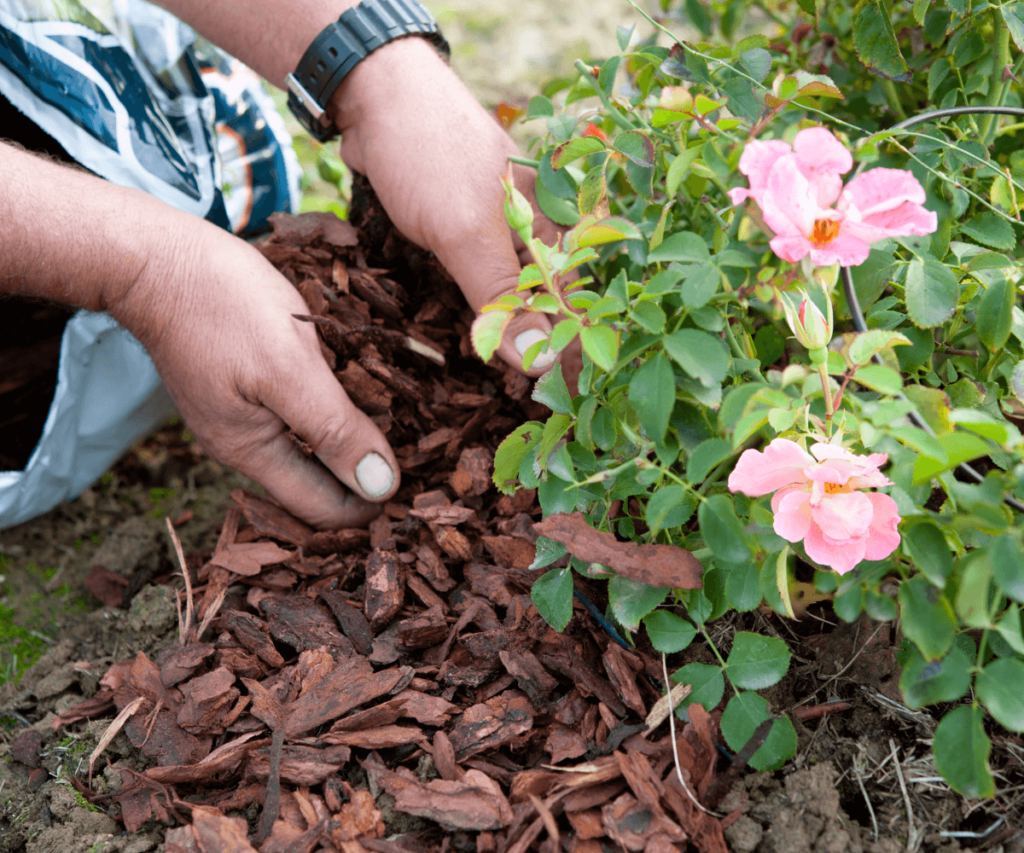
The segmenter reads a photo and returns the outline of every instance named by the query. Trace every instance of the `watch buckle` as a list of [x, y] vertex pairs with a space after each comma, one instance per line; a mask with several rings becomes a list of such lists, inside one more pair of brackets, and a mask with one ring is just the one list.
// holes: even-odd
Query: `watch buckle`
[[287, 87], [290, 93], [298, 100], [301, 105], [312, 117], [317, 122], [323, 124], [321, 120], [325, 111], [316, 100], [301, 84], [294, 74], [290, 73], [286, 78]]

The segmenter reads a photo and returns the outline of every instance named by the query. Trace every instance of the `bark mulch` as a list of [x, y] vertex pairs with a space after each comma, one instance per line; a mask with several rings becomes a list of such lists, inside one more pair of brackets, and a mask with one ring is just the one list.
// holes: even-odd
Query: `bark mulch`
[[[214, 551], [184, 556], [186, 585], [180, 592], [180, 640], [150, 659], [143, 654], [110, 667], [96, 695], [57, 719], [55, 728], [118, 712], [108, 736], [120, 729], [153, 764], [141, 772], [123, 767], [117, 794], [96, 794], [89, 778], [106, 764], [101, 754], [75, 783], [82, 794], [105, 806], [116, 800], [125, 828], [133, 833], [153, 819], [167, 823], [166, 853], [260, 850], [264, 853], [478, 851], [482, 853], [600, 853], [603, 844], [630, 851], [725, 853], [723, 830], [739, 813], [721, 818], [711, 811], [730, 777], [716, 775], [717, 717], [693, 705], [671, 741], [660, 660], [617, 646], [579, 603], [565, 634], [548, 627], [529, 600], [539, 511], [533, 491], [501, 496], [490, 481], [494, 448], [523, 419], [547, 412], [529, 397], [530, 382], [514, 371], [482, 366], [466, 347], [472, 314], [436, 260], [400, 239], [374, 200], [366, 197], [352, 225], [324, 213], [279, 218], [261, 250], [299, 290], [320, 333], [325, 357], [354, 402], [373, 417], [397, 451], [404, 486], [367, 530], [314, 531], [266, 499], [237, 489]], [[636, 546], [591, 536], [572, 516], [545, 521], [544, 533], [586, 559], [599, 559], [654, 584], [680, 586], [697, 571], [678, 550]]]

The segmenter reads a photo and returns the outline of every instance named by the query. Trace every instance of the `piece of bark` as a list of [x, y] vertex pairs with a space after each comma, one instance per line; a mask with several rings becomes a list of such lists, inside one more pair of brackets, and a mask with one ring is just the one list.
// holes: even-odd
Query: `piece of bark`
[[593, 696], [599, 699], [618, 717], [625, 716], [626, 709], [609, 683], [602, 678], [584, 661], [574, 657], [565, 649], [560, 649], [556, 652], [538, 651], [538, 657], [546, 668], [572, 680], [581, 694], [586, 697]]
[[409, 574], [406, 578], [407, 588], [413, 592], [428, 609], [437, 609], [443, 611], [446, 609], [446, 604], [419, 574]]
[[344, 658], [338, 662], [337, 669], [291, 704], [285, 726], [289, 736], [296, 736], [329, 721], [336, 719], [350, 710], [387, 694], [400, 680], [402, 673], [396, 669], [374, 673], [369, 663], [363, 658]]
[[535, 707], [545, 711], [559, 684], [558, 680], [547, 671], [533, 653], [525, 650], [513, 652], [503, 650], [498, 653], [499, 658], [509, 673], [514, 676], [519, 686], [528, 697]]
[[441, 608], [434, 607], [414, 617], [400, 621], [398, 625], [398, 644], [406, 651], [412, 651], [437, 645], [445, 641], [448, 631], [448, 626]]
[[589, 809], [581, 811], [573, 811], [566, 813], [576, 836], [582, 840], [600, 838], [604, 837], [605, 833], [601, 812], [596, 809]]
[[487, 702], [469, 707], [451, 730], [450, 735], [457, 757], [461, 760], [512, 741], [532, 729], [536, 711], [525, 695], [514, 690], [509, 690]]
[[511, 823], [513, 818], [512, 809], [497, 783], [479, 770], [468, 770], [461, 781], [433, 780], [423, 784], [404, 767], [398, 772], [390, 771], [378, 764], [368, 761], [363, 764], [367, 771], [395, 800], [395, 809], [403, 813], [429, 818], [450, 830], [490, 830], [499, 829]]
[[331, 590], [321, 590], [320, 595], [331, 609], [343, 631], [359, 654], [367, 656], [372, 652], [373, 636], [370, 626], [363, 612], [350, 604], [341, 592]]
[[14, 740], [10, 748], [10, 755], [16, 761], [29, 768], [35, 768], [39, 766], [39, 758], [43, 740], [42, 735], [31, 728], [20, 733]]
[[431, 529], [434, 535], [434, 539], [444, 552], [454, 559], [462, 561], [470, 561], [473, 556], [473, 548], [469, 539], [455, 527], [444, 525], [431, 525]]
[[370, 750], [376, 750], [416, 744], [422, 746], [427, 745], [429, 742], [422, 729], [415, 727], [391, 725], [379, 726], [381, 727], [349, 731], [333, 730], [323, 737], [324, 742]]
[[[348, 761], [351, 755], [350, 749], [343, 745], [332, 745], [325, 748], [320, 748], [295, 744], [285, 744], [282, 750], [280, 768], [280, 780], [293, 785], [317, 785], [338, 772]], [[270, 758], [269, 747], [250, 751], [245, 771], [246, 779], [267, 780], [270, 773]]]
[[249, 843], [247, 836], [247, 821], [242, 817], [228, 817], [218, 810], [207, 806], [196, 806], [191, 810], [192, 830], [200, 850], [204, 853], [258, 853]]
[[377, 632], [392, 621], [404, 605], [404, 583], [400, 573], [397, 557], [394, 552], [375, 549], [367, 560], [366, 571], [364, 612], [372, 631]]
[[432, 696], [411, 690], [404, 690], [392, 699], [338, 720], [332, 726], [331, 731], [355, 731], [392, 724], [400, 718], [411, 718], [424, 725], [439, 727], [445, 725], [453, 714], [459, 710], [457, 706], [437, 696]]
[[313, 534], [308, 545], [309, 551], [316, 555], [328, 556], [334, 554], [346, 553], [364, 547], [369, 541], [369, 531], [362, 529], [341, 529], [334, 531], [318, 531]]
[[285, 562], [293, 556], [292, 552], [283, 549], [273, 543], [264, 541], [260, 542], [242, 544], [236, 543], [230, 545], [224, 550], [213, 555], [210, 560], [210, 564], [224, 568], [238, 575], [249, 576], [258, 575], [264, 566]]
[[415, 564], [416, 571], [428, 581], [433, 588], [439, 592], [446, 592], [454, 588], [455, 582], [451, 578], [442, 559], [429, 545], [423, 544], [416, 549], [416, 560]]
[[86, 577], [84, 583], [91, 594], [106, 606], [111, 607], [120, 607], [124, 602], [126, 592], [130, 582], [127, 578], [108, 570], [103, 565], [95, 565]]
[[556, 764], [569, 759], [579, 758], [587, 753], [590, 745], [582, 736], [579, 731], [560, 724], [553, 724], [549, 729], [544, 748], [550, 755], [552, 764]]
[[268, 626], [264, 621], [253, 615], [235, 610], [223, 611], [217, 622], [232, 632], [240, 645], [256, 655], [274, 669], [284, 666], [284, 660], [270, 639]]
[[642, 670], [643, 664], [631, 654], [614, 643], [609, 643], [608, 647], [602, 657], [603, 663], [610, 682], [616, 689], [623, 703], [642, 717], [646, 717], [647, 711], [636, 682], [637, 673]]
[[483, 495], [492, 487], [493, 456], [490, 451], [482, 447], [465, 448], [460, 455], [456, 469], [449, 477], [449, 482], [456, 494], [462, 497]]
[[536, 489], [519, 489], [513, 495], [502, 495], [496, 505], [496, 511], [500, 516], [511, 517], [534, 508], [536, 497]]
[[204, 662], [215, 653], [216, 649], [215, 645], [208, 643], [191, 643], [184, 646], [176, 644], [167, 646], [156, 655], [156, 663], [160, 670], [161, 682], [169, 688], [191, 677]]
[[523, 569], [528, 569], [534, 561], [536, 554], [536, 549], [534, 545], [522, 539], [504, 536], [482, 536], [481, 541], [485, 548], [497, 564], [505, 567]]
[[702, 587], [702, 567], [689, 551], [676, 546], [620, 542], [610, 533], [598, 531], [588, 525], [584, 514], [578, 512], [570, 514], [561, 513], [552, 515], [534, 525], [538, 534], [566, 545], [567, 552], [587, 562], [594, 562], [610, 567], [620, 576], [656, 587], [695, 589]]
[[305, 596], [272, 594], [260, 598], [259, 606], [266, 616], [268, 629], [273, 637], [299, 651], [311, 650], [326, 646], [339, 655], [350, 655], [354, 653], [354, 648], [350, 640], [339, 631], [332, 613], [325, 604]]
[[195, 734], [223, 734], [222, 721], [227, 711], [234, 706], [240, 695], [239, 690], [233, 686], [236, 678], [234, 672], [221, 668], [191, 679], [179, 686], [182, 696], [182, 702], [177, 714], [177, 722], [186, 731]]
[[448, 736], [440, 729], [435, 734], [433, 742], [433, 760], [439, 776], [446, 781], [460, 781], [464, 775], [456, 763], [454, 748]]
[[299, 546], [306, 546], [313, 534], [313, 530], [280, 507], [266, 499], [239, 488], [232, 491], [231, 498], [236, 503], [250, 523], [263, 535]]
[[378, 313], [382, 316], [394, 320], [401, 320], [403, 315], [400, 302], [393, 296], [373, 277], [360, 270], [349, 269], [349, 282], [351, 289], [369, 304]]
[[370, 375], [364, 368], [354, 361], [349, 361], [342, 370], [335, 374], [349, 396], [358, 408], [369, 414], [380, 414], [388, 412], [392, 404], [393, 394], [384, 384]]
[[505, 572], [495, 566], [478, 563], [469, 563], [463, 569], [464, 577], [469, 581], [473, 592], [491, 601], [499, 607], [507, 607], [512, 601], [514, 596], [508, 585]]
[[404, 372], [394, 366], [386, 364], [379, 359], [369, 356], [365, 356], [359, 359], [360, 365], [372, 376], [382, 382], [401, 398], [407, 400], [413, 400], [422, 399], [423, 393], [419, 383]]

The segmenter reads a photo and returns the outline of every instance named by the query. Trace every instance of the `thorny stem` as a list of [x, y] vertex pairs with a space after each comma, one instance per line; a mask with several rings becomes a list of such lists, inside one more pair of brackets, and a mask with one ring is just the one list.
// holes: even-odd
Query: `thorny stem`
[[614, 122], [623, 130], [637, 130], [638, 126], [627, 118], [613, 105], [608, 96], [592, 74], [592, 67], [581, 59], [577, 59], [573, 65], [583, 76], [597, 95]]

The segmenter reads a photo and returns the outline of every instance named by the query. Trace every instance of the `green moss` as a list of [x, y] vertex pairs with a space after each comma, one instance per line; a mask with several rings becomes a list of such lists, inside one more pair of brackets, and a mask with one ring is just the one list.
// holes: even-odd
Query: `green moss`
[[46, 651], [46, 643], [27, 629], [14, 623], [14, 610], [0, 605], [0, 685], [9, 681], [17, 683], [22, 673], [38, 659]]

